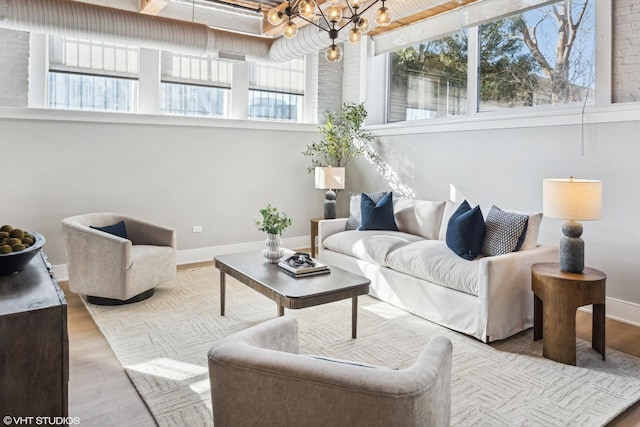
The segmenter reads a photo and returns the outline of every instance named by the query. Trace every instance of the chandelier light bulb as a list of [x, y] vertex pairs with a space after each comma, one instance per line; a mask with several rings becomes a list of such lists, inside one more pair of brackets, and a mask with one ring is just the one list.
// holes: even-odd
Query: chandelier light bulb
[[361, 0], [347, 0], [350, 7], [355, 9], [356, 8], [360, 8], [362, 5], [363, 1]]
[[361, 17], [356, 25], [356, 27], [360, 32], [361, 34], [365, 34], [369, 31], [370, 27], [369, 19]]
[[338, 3], [338, 1], [341, 1], [339, 0], [328, 0], [330, 4], [334, 5]]
[[388, 8], [384, 6], [383, 6], [377, 10], [375, 20], [378, 25], [383, 27], [388, 25], [391, 23], [392, 17], [390, 12]]
[[283, 15], [278, 8], [273, 8], [267, 12], [267, 19], [270, 24], [275, 26], [280, 25], [283, 21]]
[[349, 32], [349, 37], [348, 39], [350, 43], [355, 44], [359, 43], [361, 40], [361, 33], [359, 29], [357, 28], [352, 28]]
[[325, 15], [330, 22], [335, 23], [341, 20], [343, 15], [342, 13], [342, 9], [338, 6], [331, 6], [326, 10]]
[[316, 9], [317, 5], [315, 1], [311, 0], [302, 0], [298, 7], [299, 14], [306, 19], [314, 21], [316, 17]]
[[332, 45], [326, 49], [326, 60], [332, 63], [336, 63], [339, 62], [342, 58], [342, 48], [338, 46], [334, 45]]
[[294, 38], [297, 35], [298, 29], [296, 25], [292, 22], [290, 21], [284, 26], [283, 31], [283, 33], [282, 33], [285, 38], [290, 39]]

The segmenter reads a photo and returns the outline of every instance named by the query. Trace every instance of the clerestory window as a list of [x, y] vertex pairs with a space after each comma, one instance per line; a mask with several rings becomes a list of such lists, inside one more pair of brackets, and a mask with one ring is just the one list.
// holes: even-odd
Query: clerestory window
[[162, 51], [161, 76], [160, 112], [169, 114], [217, 117], [226, 118], [229, 114], [229, 102], [232, 79], [232, 63], [218, 61], [208, 56], [195, 56]]
[[304, 92], [305, 82], [305, 64], [304, 57], [283, 63], [249, 62], [249, 94], [248, 117], [254, 119], [261, 119], [297, 122], [303, 119]]
[[59, 36], [49, 36], [49, 79], [48, 104], [50, 108], [128, 112], [135, 112], [137, 96], [138, 60], [138, 48], [113, 43], [101, 42]]

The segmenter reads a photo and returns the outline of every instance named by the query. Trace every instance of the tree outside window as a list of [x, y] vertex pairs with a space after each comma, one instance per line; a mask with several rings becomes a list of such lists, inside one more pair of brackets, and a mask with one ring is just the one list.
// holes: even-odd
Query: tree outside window
[[592, 92], [594, 77], [594, 20], [592, 0], [566, 0], [515, 16], [480, 26], [480, 111], [529, 106], [583, 102]]

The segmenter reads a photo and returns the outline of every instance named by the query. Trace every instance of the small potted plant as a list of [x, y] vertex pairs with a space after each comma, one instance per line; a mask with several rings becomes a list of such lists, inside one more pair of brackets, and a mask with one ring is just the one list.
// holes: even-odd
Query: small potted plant
[[267, 207], [259, 210], [262, 216], [262, 221], [256, 221], [259, 230], [267, 233], [267, 238], [265, 242], [267, 247], [263, 252], [265, 257], [272, 263], [278, 263], [280, 259], [284, 256], [284, 251], [280, 248], [281, 240], [281, 234], [286, 228], [292, 224], [292, 220], [288, 217], [286, 213], [278, 211], [277, 207], [273, 207], [269, 204]]

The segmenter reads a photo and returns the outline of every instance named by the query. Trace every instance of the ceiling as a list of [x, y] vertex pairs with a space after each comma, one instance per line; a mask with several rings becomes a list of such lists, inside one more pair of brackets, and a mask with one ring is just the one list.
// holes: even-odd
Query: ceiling
[[[274, 27], [263, 17], [263, 13], [274, 7], [284, 8], [288, 3], [277, 0], [73, 0], [80, 2], [107, 7], [203, 24], [217, 29], [264, 37], [280, 37], [281, 26]], [[373, 36], [388, 32], [481, 0], [444, 0], [436, 1], [424, 0], [426, 8], [408, 16], [396, 19], [387, 27], [374, 27], [369, 31], [369, 35]], [[393, 2], [399, 0], [392, 0], [386, 4], [393, 13]], [[316, 0], [320, 6], [328, 0]], [[303, 21], [296, 23], [300, 26], [307, 24]]]

